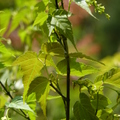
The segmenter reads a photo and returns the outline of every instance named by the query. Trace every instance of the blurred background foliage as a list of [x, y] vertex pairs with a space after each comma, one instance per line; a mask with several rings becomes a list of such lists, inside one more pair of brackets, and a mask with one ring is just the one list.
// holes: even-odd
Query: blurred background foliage
[[[107, 20], [104, 15], [99, 15], [95, 13], [94, 12], [93, 8], [91, 6], [91, 10], [92, 10], [94, 15], [99, 19], [97, 20], [88, 15], [84, 10], [73, 3], [72, 2], [70, 10], [73, 14], [73, 16], [69, 18], [73, 26], [73, 32], [75, 40], [78, 50], [99, 60], [102, 59], [105, 64], [107, 64], [108, 68], [112, 66], [120, 66], [120, 21], [119, 23], [120, 15], [120, 9], [119, 4], [120, 6], [120, 0], [98, 0], [98, 2], [103, 3], [106, 9], [106, 12], [110, 14], [111, 17], [110, 20]], [[0, 35], [7, 39], [12, 46], [13, 50], [20, 51], [15, 54], [20, 55], [22, 51], [31, 50], [38, 52], [40, 48], [42, 42], [47, 41], [47, 38], [45, 34], [43, 34], [41, 29], [39, 28], [32, 27], [33, 21], [35, 18], [36, 14], [34, 5], [37, 3], [37, 0], [4, 0], [0, 0], [0, 29], [4, 30], [0, 31]], [[65, 116], [64, 110], [61, 98], [56, 99], [48, 101], [47, 111], [47, 115], [49, 119], [49, 120], [53, 120], [60, 119], [64, 118]], [[17, 91], [13, 94], [17, 95], [21, 95], [23, 91], [23, 86], [20, 77], [21, 73], [15, 73], [16, 69], [12, 68], [14, 72], [10, 73], [11, 69], [0, 70], [0, 72], [1, 78], [5, 79], [14, 80], [8, 83], [9, 85], [14, 81], [15, 82], [15, 87], [11, 86]], [[71, 107], [79, 97], [78, 95], [79, 89], [75, 88], [74, 90], [72, 87], [71, 92]], [[108, 89], [105, 89], [105, 94], [110, 98], [114, 105], [117, 95], [117, 94]], [[43, 115], [39, 105], [38, 103], [37, 108], [36, 108], [38, 115], [37, 119], [40, 120], [46, 120], [46, 119]], [[16, 114], [11, 114], [11, 110], [10, 113], [10, 117], [14, 119], [20, 120], [20, 119], [24, 120], [21, 117]], [[66, 90], [65, 89], [64, 84], [65, 84], [64, 79], [66, 78], [61, 78], [60, 84], [62, 85], [62, 91]], [[68, 0], [64, 0], [64, 5], [66, 10], [68, 6]], [[120, 107], [119, 105], [116, 109], [116, 113], [120, 113]], [[0, 99], [4, 101], [7, 99], [5, 95]], [[71, 111], [71, 120], [75, 120], [72, 113]], [[74, 51], [74, 50], [71, 45], [70, 52]], [[20, 13], [18, 17], [17, 15], [18, 11]], [[5, 42], [6, 46], [8, 43]], [[73, 77], [72, 79], [77, 79]], [[16, 79], [18, 80], [16, 82], [15, 79]], [[0, 89], [1, 94], [2, 90]], [[3, 103], [0, 107], [2, 107]], [[11, 18], [13, 17], [14, 19]], [[71, 110], [72, 111], [72, 107]]]

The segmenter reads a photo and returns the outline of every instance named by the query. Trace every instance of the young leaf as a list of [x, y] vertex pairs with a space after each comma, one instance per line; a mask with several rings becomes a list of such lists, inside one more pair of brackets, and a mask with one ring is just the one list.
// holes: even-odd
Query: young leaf
[[72, 28], [71, 25], [70, 21], [69, 21], [66, 13], [65, 10], [55, 10], [52, 16], [50, 15], [49, 14], [48, 21], [49, 35], [50, 37], [51, 34], [53, 29], [55, 28], [63, 35], [71, 41], [75, 48], [76, 48], [74, 41]]
[[120, 83], [119, 85], [120, 81], [120, 69], [116, 69], [114, 68], [112, 69], [111, 69], [107, 72], [106, 72], [103, 74], [99, 76], [95, 79], [95, 83], [101, 81], [103, 81], [104, 84], [106, 84], [114, 86], [120, 88]]
[[[90, 74], [98, 72], [96, 71], [98, 70], [94, 68], [94, 67], [86, 65], [82, 63], [76, 62], [75, 59], [71, 58], [73, 59], [70, 59], [70, 71], [72, 76], [76, 76], [80, 77]], [[65, 59], [64, 59], [58, 63], [57, 66], [59, 71], [57, 72], [62, 75], [66, 75], [67, 68], [67, 64]]]
[[64, 57], [64, 50], [62, 46], [61, 47], [60, 43], [56, 42], [51, 42], [53, 43], [44, 43], [41, 48], [41, 49], [45, 54], [49, 54], [53, 56], [60, 56]]
[[84, 54], [80, 52], [74, 52], [76, 53], [71, 53], [69, 54], [71, 58], [72, 57], [79, 58], [83, 58], [97, 62], [104, 65], [105, 64], [92, 58], [91, 57]]
[[76, 4], [82, 8], [87, 12], [93, 17], [96, 19], [97, 19], [92, 13], [86, 1], [87, 0], [73, 0]]
[[36, 53], [34, 52], [29, 52], [31, 51], [27, 52], [16, 59], [13, 63], [14, 67], [16, 65], [20, 65], [21, 67], [21, 69], [23, 73], [23, 79], [24, 89], [23, 100], [25, 100], [29, 87], [30, 84], [36, 76], [38, 76], [40, 71], [43, 67], [44, 66], [43, 62], [39, 59], [38, 58]]
[[49, 83], [48, 83], [44, 93], [41, 97], [39, 101], [44, 114], [46, 117], [46, 106], [47, 102], [46, 104], [47, 97], [49, 93], [50, 89], [50, 87]]
[[28, 103], [23, 103], [23, 98], [20, 96], [18, 96], [14, 98], [10, 103], [6, 103], [6, 107], [10, 108], [19, 109], [20, 109], [33, 112], [34, 114], [34, 111], [26, 104]]
[[32, 94], [30, 93], [35, 93], [36, 94], [36, 98], [38, 101], [43, 93], [44, 93], [48, 83], [49, 82], [47, 78], [40, 76], [38, 77], [36, 77], [31, 83], [28, 91], [28, 95]]
[[99, 119], [95, 116], [95, 112], [90, 103], [90, 100], [88, 96], [84, 93], [80, 93], [80, 97], [79, 95], [80, 101], [78, 101], [74, 104], [73, 108], [74, 116], [75, 116], [77, 120], [97, 120]]
[[48, 18], [48, 14], [45, 12], [40, 12], [37, 16], [34, 22], [33, 26], [37, 25], [38, 23], [41, 27], [47, 19]]

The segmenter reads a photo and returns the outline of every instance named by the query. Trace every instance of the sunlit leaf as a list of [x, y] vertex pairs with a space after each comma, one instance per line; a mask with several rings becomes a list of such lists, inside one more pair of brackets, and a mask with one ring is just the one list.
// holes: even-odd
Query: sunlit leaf
[[48, 95], [47, 100], [51, 100], [59, 98], [61, 98], [61, 96], [54, 96]]
[[46, 108], [47, 102], [46, 104], [47, 97], [49, 93], [50, 89], [50, 87], [49, 82], [48, 84], [43, 95], [41, 97], [39, 101], [44, 114], [46, 117]]
[[63, 35], [71, 41], [75, 48], [76, 48], [73, 36], [73, 33], [70, 21], [69, 21], [65, 11], [63, 10], [55, 10], [53, 14], [53, 16], [49, 16], [48, 21], [49, 32], [49, 36], [50, 36], [54, 28], [55, 28]]
[[65, 57], [64, 56], [64, 50], [62, 46], [61, 47], [60, 43], [56, 42], [52, 42], [50, 43], [44, 43], [41, 48], [41, 49], [45, 54], [49, 54], [53, 56], [56, 56], [54, 55], [59, 56]]
[[4, 95], [0, 95], [0, 109], [4, 107], [6, 102], [7, 102], [7, 97]]
[[113, 113], [112, 115], [113, 111], [111, 108], [106, 108], [108, 109], [104, 109], [100, 110], [102, 109], [98, 110], [97, 115], [100, 119], [105, 120], [112, 120], [113, 118]]
[[92, 13], [86, 1], [87, 0], [73, 0], [74, 2], [82, 8], [87, 12], [93, 17], [96, 18]]
[[8, 56], [14, 56], [14, 54], [10, 52], [10, 50], [6, 48], [4, 44], [0, 41], [0, 53], [1, 53]]
[[[76, 62], [75, 59], [70, 59], [70, 71], [72, 76], [76, 76], [80, 77], [94, 73], [98, 72], [96, 71], [98, 70], [93, 67], [88, 65], [86, 65], [82, 63]], [[57, 65], [59, 72], [59, 74], [66, 75], [67, 69], [67, 64], [65, 59], [61, 61], [57, 64]]]
[[21, 96], [18, 96], [14, 98], [10, 103], [6, 103], [6, 107], [10, 108], [19, 109], [30, 111], [34, 113], [34, 111], [26, 104], [28, 103], [23, 103], [23, 100]]
[[31, 51], [32, 52], [28, 51], [30, 52], [27, 52], [16, 59], [13, 63], [13, 65], [20, 65], [21, 67], [21, 69], [23, 73], [23, 78], [24, 90], [23, 99], [25, 100], [29, 87], [30, 84], [35, 77], [39, 75], [40, 70], [42, 69], [44, 65], [42, 61], [39, 59], [38, 58], [36, 53]]
[[8, 34], [9, 34], [14, 30], [17, 28], [21, 21], [23, 21], [24, 18], [27, 12], [28, 14], [29, 10], [27, 7], [25, 7], [21, 9], [17, 12], [19, 13], [16, 13], [13, 17], [11, 25], [11, 27]]
[[48, 14], [45, 12], [42, 12], [38, 13], [38, 14], [34, 22], [33, 26], [37, 25], [38, 23], [41, 27], [47, 19], [48, 18]]
[[41, 77], [36, 77], [31, 83], [28, 91], [28, 95], [32, 94], [30, 93], [35, 93], [36, 94], [36, 98], [38, 101], [43, 93], [44, 93], [48, 83], [49, 82], [47, 78], [40, 76]]
[[76, 53], [71, 53], [69, 54], [71, 58], [72, 57], [79, 58], [83, 58], [97, 62], [104, 65], [105, 64], [92, 58], [91, 57], [84, 54], [80, 52], [74, 52]]
[[104, 84], [106, 84], [114, 86], [120, 88], [120, 83], [119, 85], [120, 81], [120, 70], [115, 68], [114, 68], [112, 69], [111, 69], [107, 72], [103, 73], [105, 74], [100, 75], [95, 79], [95, 83], [101, 81], [103, 81]]
[[80, 97], [79, 95], [80, 101], [78, 101], [74, 104], [73, 108], [74, 116], [75, 116], [77, 120], [97, 120], [99, 119], [95, 116], [95, 112], [90, 103], [90, 100], [88, 96], [84, 93], [80, 93]]
[[[26, 102], [33, 111], [35, 112], [36, 108], [36, 97], [35, 93], [31, 93], [33, 94], [30, 94], [27, 98]], [[31, 120], [36, 120], [36, 115], [32, 112], [29, 111], [28, 114]]]

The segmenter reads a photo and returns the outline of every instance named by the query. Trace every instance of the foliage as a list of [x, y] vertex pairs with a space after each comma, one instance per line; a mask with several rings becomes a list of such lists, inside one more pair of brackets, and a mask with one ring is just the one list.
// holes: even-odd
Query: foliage
[[[29, 2], [26, 0], [22, 0], [22, 2], [15, 0], [16, 9], [12, 11], [6, 10], [0, 12], [1, 16], [0, 17], [1, 21], [0, 26], [1, 27], [0, 32], [0, 59], [0, 75], [1, 79], [0, 82], [1, 86], [0, 93], [1, 93], [0, 98], [0, 116], [2, 120], [8, 120], [12, 119], [11, 114], [7, 111], [13, 110], [21, 116], [29, 120], [35, 120], [37, 117], [37, 113], [41, 108], [46, 119], [48, 114], [51, 111], [47, 111], [47, 100], [51, 100], [62, 99], [64, 106], [65, 111], [64, 118], [66, 115], [66, 120], [68, 120], [73, 117], [70, 113], [71, 107], [73, 108], [74, 119], [79, 120], [110, 120], [114, 119], [119, 118], [119, 115], [114, 113], [115, 108], [119, 105], [120, 102], [119, 97], [120, 93], [119, 89], [120, 75], [119, 77], [120, 69], [118, 55], [112, 57], [116, 60], [118, 60], [118, 64], [116, 66], [114, 61], [112, 60], [111, 66], [108, 66], [108, 63], [98, 61], [78, 51], [75, 44], [72, 27], [68, 17], [72, 15], [69, 10], [71, 2], [70, 0], [69, 4], [68, 11], [64, 9], [64, 4], [63, 0], [43, 0], [39, 2], [31, 0]], [[106, 11], [102, 4], [98, 4], [96, 0], [73, 0], [74, 2], [85, 10], [93, 17], [97, 19], [92, 13], [89, 6], [94, 6], [96, 12], [105, 14], [109, 20], [109, 15], [104, 12]], [[3, 37], [7, 29], [6, 25], [10, 24], [11, 21], [11, 25], [8, 30], [7, 35], [11, 34], [12, 31], [18, 30], [19, 35], [23, 44], [24, 44], [24, 48], [21, 52], [14, 49], [9, 41]], [[119, 95], [114, 106], [110, 99], [106, 96], [104, 92], [104, 88], [108, 88], [113, 90]], [[76, 93], [79, 97], [78, 102], [76, 99], [73, 106], [70, 107], [71, 98], [70, 93], [71, 88], [70, 81], [72, 81], [72, 86], [77, 88], [78, 85], [79, 92]], [[24, 86], [24, 90], [22, 96], [18, 96], [17, 93], [21, 89], [15, 88], [16, 83], [20, 81], [21, 79]], [[40, 50], [36, 52], [32, 51], [32, 44], [35, 39], [41, 44]], [[64, 95], [60, 82], [66, 77], [66, 91], [67, 95]], [[77, 52], [69, 53], [69, 41], [74, 47]], [[79, 60], [93, 61], [95, 65], [90, 65], [85, 62]], [[75, 80], [71, 80], [74, 75], [77, 79]], [[38, 104], [40, 104], [40, 108], [36, 108]], [[2, 114], [6, 111], [7, 110], [6, 114]], [[44, 36], [42, 38], [38, 36]], [[6, 92], [6, 95], [2, 94]], [[57, 95], [52, 93], [57, 93]], [[11, 98], [11, 101], [8, 99]]]

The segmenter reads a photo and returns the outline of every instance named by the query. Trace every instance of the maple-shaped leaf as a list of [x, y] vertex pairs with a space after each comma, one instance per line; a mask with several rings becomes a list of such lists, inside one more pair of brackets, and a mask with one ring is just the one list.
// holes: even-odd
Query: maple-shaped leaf
[[23, 98], [24, 102], [29, 88], [29, 86], [30, 84], [36, 76], [38, 76], [41, 69], [43, 68], [44, 64], [40, 59], [40, 57], [38, 60], [37, 54], [35, 52], [29, 51], [25, 53], [17, 58], [13, 63], [13, 65], [19, 65], [21, 66], [21, 70], [23, 73], [23, 79], [24, 89]]

